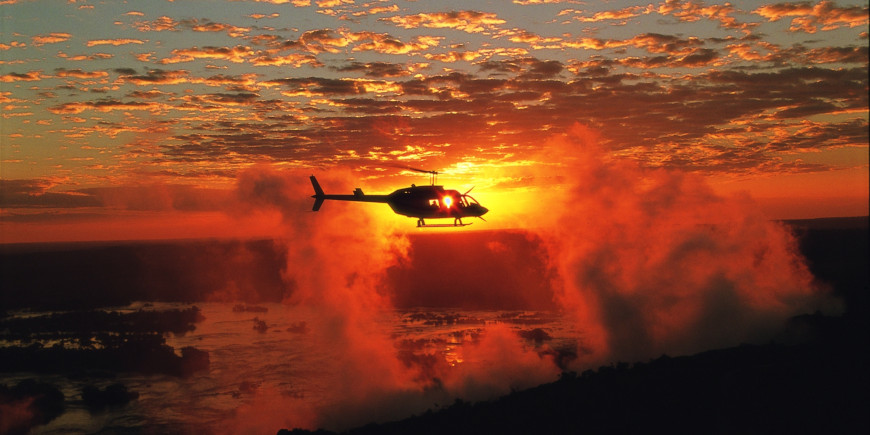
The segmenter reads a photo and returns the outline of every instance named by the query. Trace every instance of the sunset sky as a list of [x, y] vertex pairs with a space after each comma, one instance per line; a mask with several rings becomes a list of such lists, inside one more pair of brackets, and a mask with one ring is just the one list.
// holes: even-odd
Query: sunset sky
[[[234, 209], [233, 194], [239, 173], [253, 167], [321, 174], [341, 173], [348, 182], [323, 186], [330, 193], [348, 193], [357, 185], [369, 193], [386, 193], [411, 183], [426, 184], [426, 177], [400, 169], [409, 166], [441, 171], [440, 184], [464, 191], [474, 186], [473, 195], [491, 210], [487, 229], [517, 225], [505, 216], [535, 204], [537, 192], [558, 188], [562, 178], [541, 176], [570, 157], [546, 152], [548, 140], [581, 125], [595, 133], [598, 141], [613, 157], [637, 162], [640, 167], [699, 174], [723, 196], [746, 191], [773, 219], [866, 215], [868, 211], [868, 9], [866, 1], [760, 2], [515, 0], [511, 1], [355, 1], [351, 0], [153, 1], [144, 2], [0, 0], [0, 88], [1, 242], [265, 235], [275, 230]], [[414, 220], [395, 217], [411, 228]]]

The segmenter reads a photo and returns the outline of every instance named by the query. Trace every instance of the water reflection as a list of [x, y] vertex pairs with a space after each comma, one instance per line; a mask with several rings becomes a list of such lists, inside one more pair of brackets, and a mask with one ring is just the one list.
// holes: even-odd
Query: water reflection
[[[334, 325], [324, 323], [326, 317], [315, 308], [268, 304], [245, 306], [222, 303], [197, 303], [199, 318], [195, 328], [163, 333], [165, 344], [175, 349], [194, 348], [208, 353], [209, 367], [182, 377], [164, 373], [119, 372], [76, 376], [38, 375], [40, 379], [59, 385], [66, 398], [65, 412], [47, 425], [37, 427], [35, 433], [90, 432], [104, 430], [148, 429], [158, 431], [162, 428], [187, 429], [192, 431], [223, 432], [227, 419], [235, 418], [239, 409], [256, 403], [257, 398], [269, 395], [319, 409], [341, 399], [333, 389], [343, 349], [329, 339], [329, 331]], [[439, 367], [459, 368], [494, 363], [478, 352], [471, 361], [464, 350], [477, 341], [489, 326], [504, 325], [517, 333], [515, 339], [528, 349], [544, 352], [577, 346], [571, 337], [577, 336], [556, 313], [414, 309], [382, 313], [373, 329], [367, 333], [388, 337], [395, 347], [395, 353], [405, 365], [419, 371], [418, 382], [430, 388], [438, 383]], [[82, 389], [89, 386], [104, 390], [112, 384], [120, 384], [139, 397], [124, 406], [108, 407], [95, 412], [82, 401]], [[121, 313], [149, 311], [191, 310], [188, 304], [155, 303], [146, 305], [137, 304], [112, 310]], [[34, 376], [28, 373], [4, 374], [5, 383]], [[534, 330], [545, 331], [545, 335], [529, 333]]]

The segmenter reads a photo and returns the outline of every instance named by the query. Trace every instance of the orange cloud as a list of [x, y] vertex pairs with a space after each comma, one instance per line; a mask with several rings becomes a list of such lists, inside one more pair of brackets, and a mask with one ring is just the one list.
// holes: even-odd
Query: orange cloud
[[450, 52], [438, 54], [431, 54], [427, 53], [423, 55], [430, 60], [434, 60], [447, 63], [451, 63], [461, 61], [472, 61], [482, 56], [481, 52], [473, 51], [466, 51], [462, 52], [456, 51], [450, 51]]
[[250, 28], [241, 27], [223, 23], [217, 23], [206, 20], [202, 21], [195, 19], [181, 21], [180, 24], [185, 26], [196, 32], [225, 32], [232, 37], [238, 37], [245, 36], [250, 30]]
[[389, 6], [375, 7], [371, 7], [370, 9], [353, 13], [354, 16], [360, 16], [371, 15], [382, 14], [390, 12], [399, 12], [399, 7], [395, 4]]
[[250, 60], [254, 66], [274, 66], [291, 65], [295, 67], [299, 67], [303, 65], [320, 66], [322, 65], [314, 55], [295, 53], [283, 55], [273, 54], [266, 52], [262, 52]]
[[254, 51], [250, 47], [242, 46], [237, 46], [233, 47], [206, 47], [200, 48], [196, 47], [185, 49], [178, 49], [172, 50], [172, 57], [163, 59], [158, 63], [164, 64], [168, 64], [193, 61], [197, 59], [215, 59], [224, 60], [235, 63], [241, 63], [246, 61], [246, 59], [254, 55]]
[[819, 30], [832, 30], [843, 26], [854, 27], [867, 25], [869, 18], [870, 8], [858, 6], [846, 7], [837, 7], [831, 0], [824, 0], [815, 5], [807, 3], [781, 3], [763, 6], [753, 12], [771, 21], [776, 21], [788, 17], [793, 17], [789, 30], [793, 32], [801, 31], [809, 33], [814, 33]]
[[667, 0], [659, 6], [658, 12], [663, 15], [672, 15], [683, 21], [692, 22], [697, 21], [703, 18], [719, 22], [721, 27], [736, 29], [747, 29], [754, 26], [754, 24], [746, 23], [738, 23], [736, 19], [731, 15], [737, 10], [729, 3], [707, 6], [703, 2], [695, 1], [673, 0]]
[[673, 55], [683, 55], [690, 54], [698, 47], [704, 45], [704, 41], [696, 37], [682, 38], [678, 36], [652, 33], [648, 33], [638, 35], [626, 40], [587, 38], [582, 38], [572, 41], [566, 41], [562, 44], [567, 47], [597, 50], [628, 47], [633, 47], [646, 50], [651, 53], [667, 53]]
[[85, 55], [77, 55], [71, 56], [66, 54], [60, 51], [57, 56], [64, 59], [72, 61], [84, 61], [99, 60], [110, 59], [115, 56], [107, 53], [96, 53]]
[[191, 78], [190, 83], [201, 83], [210, 86], [224, 86], [252, 91], [258, 87], [257, 74], [249, 73], [238, 76], [217, 75], [205, 78]]
[[141, 40], [137, 39], [125, 38], [118, 38], [116, 39], [105, 39], [91, 40], [86, 43], [86, 47], [90, 47], [102, 45], [111, 45], [115, 46], [131, 44], [144, 44], [145, 42]]
[[459, 30], [471, 33], [479, 33], [496, 28], [498, 26], [505, 23], [505, 20], [498, 18], [496, 13], [471, 11], [453, 11], [455, 12], [431, 13], [423, 13], [412, 15], [391, 17], [379, 19], [383, 21], [388, 21], [406, 29], [410, 29], [423, 27], [430, 28], [447, 28]]
[[41, 71], [31, 71], [26, 73], [11, 73], [0, 76], [0, 82], [11, 83], [9, 82], [26, 81], [35, 81], [40, 80], [44, 78]]
[[575, 4], [579, 2], [576, 0], [513, 0], [513, 3], [521, 5], [529, 5], [550, 4]]
[[71, 102], [48, 108], [49, 111], [56, 114], [78, 114], [88, 110], [95, 110], [101, 112], [109, 112], [118, 110], [123, 111], [133, 110], [137, 111], [141, 110], [155, 112], [164, 111], [169, 108], [162, 104], [154, 102], [123, 102], [115, 100], [99, 100], [88, 102]]
[[13, 41], [8, 44], [2, 43], [0, 43], [0, 50], [6, 51], [12, 48], [21, 48], [26, 47], [26, 44], [17, 41]]
[[441, 39], [437, 37], [423, 36], [419, 36], [415, 38], [414, 42], [406, 43], [400, 41], [387, 34], [379, 34], [371, 32], [348, 33], [348, 37], [354, 42], [367, 41], [357, 44], [352, 51], [374, 51], [387, 54], [405, 54], [427, 50], [438, 45]]
[[252, 0], [255, 2], [265, 3], [278, 4], [284, 4], [291, 3], [293, 6], [300, 7], [310, 6], [310, 0]]
[[323, 8], [332, 8], [337, 7], [343, 5], [354, 4], [354, 0], [316, 0], [315, 2], [318, 7]]
[[53, 32], [47, 35], [39, 35], [32, 37], [32, 41], [34, 45], [39, 46], [47, 44], [51, 44], [55, 43], [64, 42], [70, 39], [72, 35], [68, 33], [57, 32]]
[[97, 71], [87, 72], [80, 69], [70, 70], [64, 69], [62, 68], [55, 71], [55, 76], [65, 78], [67, 77], [84, 79], [88, 79], [103, 78], [108, 76], [108, 73], [104, 71]]
[[145, 75], [140, 75], [124, 74], [119, 77], [119, 80], [139, 85], [150, 85], [159, 84], [163, 85], [185, 83], [189, 81], [189, 72], [185, 70], [166, 71], [164, 70], [151, 70]]
[[[597, 22], [609, 20], [616, 20], [625, 21], [631, 18], [652, 13], [655, 10], [651, 4], [646, 6], [632, 6], [618, 10], [604, 11], [597, 12], [590, 17], [579, 16], [574, 18], [574, 20], [582, 22]], [[558, 14], [563, 15], [569, 11], [564, 11]], [[572, 10], [570, 12], [578, 12]]]
[[138, 30], [143, 32], [156, 31], [173, 31], [177, 30], [179, 23], [173, 19], [167, 16], [162, 16], [152, 21], [142, 21], [134, 23], [134, 27]]
[[350, 42], [350, 38], [340, 35], [336, 36], [333, 31], [326, 29], [308, 31], [304, 32], [299, 38], [298, 43], [306, 50], [316, 54], [322, 52], [339, 53], [341, 48], [346, 47]]
[[543, 37], [537, 34], [523, 30], [513, 30], [508, 32], [504, 32], [499, 36], [509, 35], [509, 40], [513, 42], [529, 44], [536, 49], [547, 48], [560, 48], [563, 39], [560, 37]]

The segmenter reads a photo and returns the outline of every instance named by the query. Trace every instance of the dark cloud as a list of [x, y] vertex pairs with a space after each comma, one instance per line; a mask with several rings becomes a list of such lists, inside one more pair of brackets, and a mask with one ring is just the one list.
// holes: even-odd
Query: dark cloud
[[118, 68], [111, 70], [114, 72], [124, 76], [133, 76], [137, 74], [138, 73], [135, 69], [129, 68]]
[[56, 183], [42, 179], [24, 179], [14, 180], [0, 179], [0, 207], [5, 208], [60, 208], [95, 207], [104, 205], [98, 198], [85, 192], [51, 192], [47, 191]]
[[[124, 69], [114, 70], [120, 74], [122, 74], [121, 79], [137, 85], [146, 85], [169, 84], [176, 83], [188, 76], [188, 71], [182, 70], [169, 71], [160, 69], [155, 69], [149, 70], [145, 75], [136, 75], [136, 72], [130, 69]], [[128, 75], [127, 73], [132, 73]]]
[[[200, 133], [175, 136], [176, 142], [164, 147], [169, 160], [192, 161], [229, 158], [233, 155], [312, 161], [336, 161], [340, 153], [352, 150], [363, 160], [372, 152], [400, 151], [407, 146], [431, 147], [442, 143], [456, 144], [447, 151], [452, 160], [468, 155], [472, 143], [477, 157], [501, 158], [500, 146], [513, 143], [516, 159], [526, 158], [520, 151], [536, 149], [540, 133], [564, 131], [580, 118], [598, 127], [612, 149], [631, 150], [632, 155], [651, 164], [699, 171], [717, 171], [784, 168], [778, 157], [766, 151], [776, 134], [768, 119], [800, 120], [807, 117], [867, 106], [867, 80], [864, 68], [838, 69], [819, 67], [791, 68], [762, 72], [719, 70], [673, 79], [664, 75], [623, 73], [613, 62], [604, 60], [568, 67], [577, 74], [568, 80], [558, 78], [566, 68], [562, 64], [524, 57], [519, 59], [480, 63], [481, 71], [506, 72], [495, 79], [460, 72], [379, 83], [392, 86], [386, 99], [368, 91], [371, 81], [317, 77], [274, 79], [263, 84], [285, 92], [322, 98], [330, 104], [303, 109], [314, 115], [303, 123], [296, 116], [275, 112], [287, 102], [263, 100], [259, 93], [250, 92], [205, 94], [186, 100], [190, 107], [216, 108], [242, 104], [263, 114], [259, 120], [200, 125]], [[806, 146], [820, 148], [867, 143], [866, 121], [852, 121], [825, 125], [826, 133], [807, 136]], [[664, 62], [704, 63], [718, 60], [715, 50], [697, 49], [681, 60], [664, 54]], [[741, 138], [739, 144], [728, 147], [704, 143], [706, 137], [722, 134]]]
[[367, 63], [357, 62], [353, 62], [345, 66], [332, 68], [339, 72], [361, 72], [367, 77], [379, 78], [408, 76], [411, 73], [406, 69], [404, 65], [384, 62], [373, 62]]
[[123, 186], [90, 188], [56, 192], [50, 190], [58, 183], [45, 179], [0, 180], [0, 207], [14, 209], [42, 208], [47, 209], [109, 207], [114, 209], [142, 211], [165, 211], [169, 210], [192, 211], [211, 211], [226, 210], [229, 194], [222, 190], [183, 185], [152, 184], [139, 186], [127, 185]]
[[358, 82], [351, 79], [332, 79], [316, 77], [308, 77], [306, 78], [291, 78], [272, 80], [268, 81], [267, 84], [274, 85], [280, 85], [293, 92], [306, 91], [327, 95], [336, 95], [357, 94], [363, 92]]

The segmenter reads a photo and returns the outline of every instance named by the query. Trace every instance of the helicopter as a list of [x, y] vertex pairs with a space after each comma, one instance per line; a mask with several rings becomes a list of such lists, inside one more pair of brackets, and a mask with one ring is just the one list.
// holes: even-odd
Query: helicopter
[[[332, 200], [366, 202], [387, 203], [396, 214], [417, 218], [417, 227], [427, 226], [424, 219], [454, 218], [453, 226], [466, 226], [472, 223], [462, 223], [462, 217], [477, 217], [485, 221], [482, 216], [487, 213], [488, 209], [479, 204], [475, 199], [468, 194], [471, 189], [462, 194], [455, 190], [448, 190], [439, 185], [435, 185], [438, 172], [412, 168], [405, 168], [418, 172], [428, 173], [430, 177], [430, 186], [417, 186], [413, 184], [409, 187], [399, 189], [387, 195], [365, 195], [360, 188], [356, 188], [352, 195], [343, 195], [325, 194], [314, 175], [309, 176], [315, 193], [311, 197], [315, 199], [312, 211], [318, 211], [325, 200]], [[436, 225], [429, 225], [429, 227], [440, 226], [451, 226], [447, 224]]]

